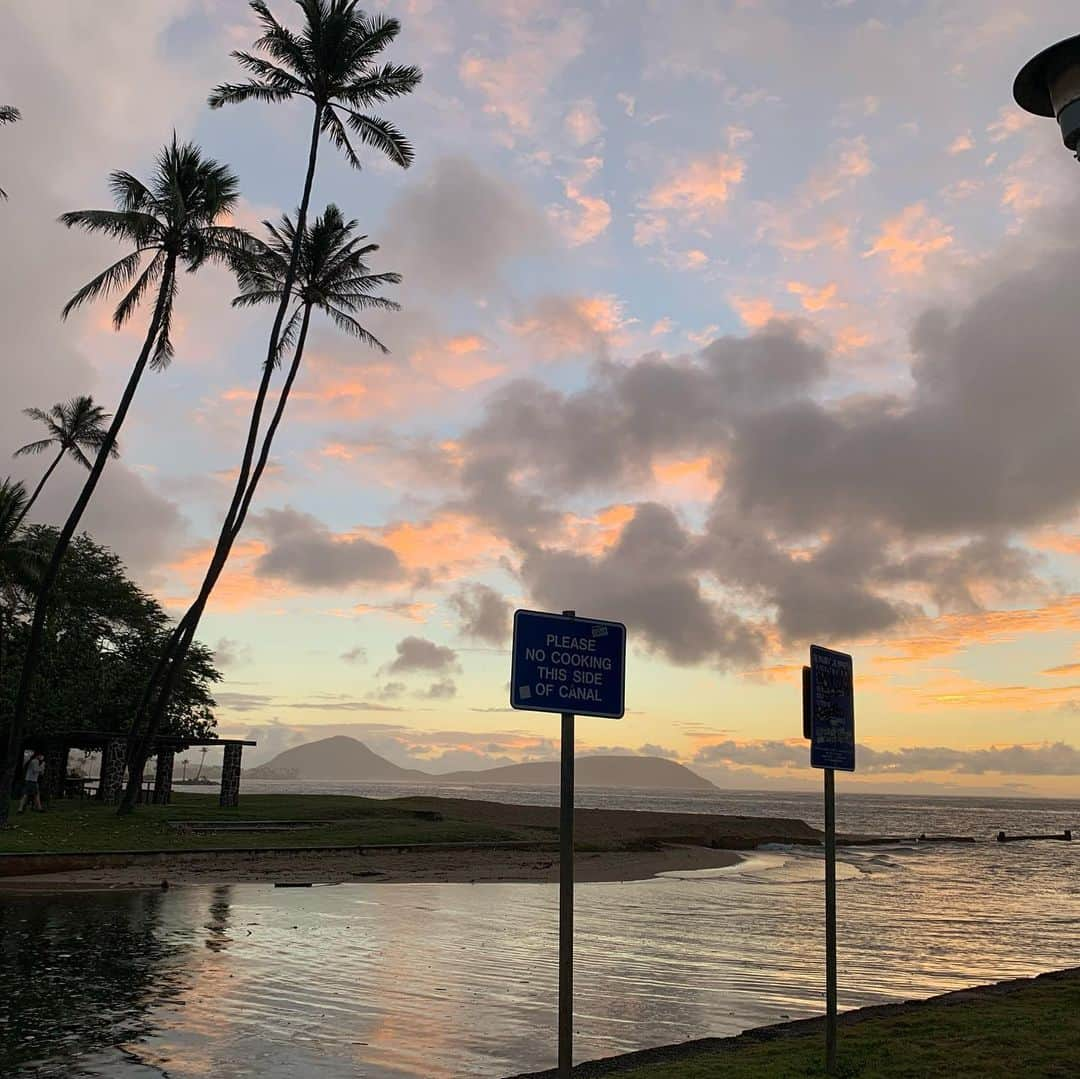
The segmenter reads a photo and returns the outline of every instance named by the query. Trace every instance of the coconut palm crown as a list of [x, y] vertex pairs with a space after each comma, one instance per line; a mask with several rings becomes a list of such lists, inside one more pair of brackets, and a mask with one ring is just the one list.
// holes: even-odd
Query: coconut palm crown
[[[370, 273], [366, 258], [380, 249], [378, 244], [364, 242], [368, 237], [356, 234], [357, 220], [346, 221], [337, 205], [332, 204], [304, 230], [292, 294], [296, 301], [281, 334], [281, 353], [294, 344], [306, 307], [323, 311], [342, 331], [386, 354], [388, 348], [358, 321], [357, 314], [366, 309], [400, 310], [398, 303], [375, 294], [380, 287], [401, 283], [400, 273]], [[280, 301], [296, 236], [296, 224], [285, 214], [277, 225], [263, 221], [270, 240], [260, 241], [234, 265], [242, 291], [232, 302], [238, 308]]]
[[363, 144], [379, 150], [397, 164], [406, 168], [413, 160], [413, 147], [395, 125], [366, 111], [376, 103], [409, 93], [421, 82], [421, 71], [413, 65], [375, 64], [376, 56], [396, 38], [401, 28], [397, 19], [381, 16], [369, 16], [357, 8], [357, 0], [294, 0], [304, 13], [304, 27], [298, 34], [277, 21], [263, 0], [252, 0], [251, 5], [264, 32], [252, 46], [264, 56], [245, 51], [233, 51], [232, 56], [252, 76], [247, 82], [219, 84], [208, 97], [211, 108], [251, 100], [277, 103], [300, 96], [316, 104], [318, 128], [341, 150], [354, 169], [362, 167], [345, 128], [349, 128]]
[[243, 230], [221, 223], [234, 209], [240, 194], [238, 179], [229, 167], [206, 157], [196, 144], [179, 142], [174, 134], [172, 142], [159, 152], [148, 184], [122, 169], [111, 174], [109, 181], [116, 205], [116, 210], [78, 210], [61, 215], [60, 222], [133, 244], [133, 249], [78, 290], [62, 310], [65, 318], [84, 303], [113, 294], [123, 294], [112, 316], [115, 329], [121, 329], [155, 285], [165, 283], [160, 327], [150, 365], [159, 369], [167, 366], [174, 354], [171, 333], [172, 312], [178, 289], [176, 274], [164, 275], [167, 265], [181, 266], [193, 273], [209, 261], [226, 262], [247, 244], [249, 238]]
[[[70, 456], [89, 471], [93, 463], [83, 450], [99, 451], [105, 439], [106, 424], [110, 417], [90, 396], [81, 395], [68, 401], [55, 404], [49, 409], [29, 408], [23, 410], [24, 414], [44, 425], [48, 433], [47, 437], [26, 444], [15, 451], [14, 456], [36, 455], [55, 448], [56, 456], [45, 472], [24, 507], [23, 516], [27, 514], [55, 469], [66, 454]], [[119, 454], [118, 448], [114, 443], [110, 448], [110, 455], [116, 458]]]

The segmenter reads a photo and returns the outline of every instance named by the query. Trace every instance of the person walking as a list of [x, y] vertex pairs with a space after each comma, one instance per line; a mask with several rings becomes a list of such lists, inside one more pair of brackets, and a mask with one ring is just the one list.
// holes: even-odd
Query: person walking
[[28, 801], [32, 801], [33, 808], [39, 812], [44, 812], [40, 794], [40, 786], [45, 770], [45, 763], [44, 756], [40, 751], [34, 753], [26, 765], [24, 773], [24, 788], [18, 811], [19, 815], [23, 813]]

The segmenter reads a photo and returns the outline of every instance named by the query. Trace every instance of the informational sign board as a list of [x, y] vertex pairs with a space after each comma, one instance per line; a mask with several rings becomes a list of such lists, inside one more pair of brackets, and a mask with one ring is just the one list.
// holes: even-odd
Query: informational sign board
[[810, 647], [811, 669], [811, 767], [848, 771], [855, 771], [855, 745], [853, 679], [853, 663], [852, 656], [815, 645]]
[[510, 704], [515, 709], [560, 713], [616, 719], [624, 716], [626, 626], [622, 623], [517, 609], [514, 615]]

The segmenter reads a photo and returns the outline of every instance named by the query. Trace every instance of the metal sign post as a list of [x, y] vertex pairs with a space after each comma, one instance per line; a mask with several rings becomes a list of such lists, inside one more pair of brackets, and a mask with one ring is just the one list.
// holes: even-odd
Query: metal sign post
[[835, 770], [855, 771], [855, 749], [853, 683], [853, 661], [850, 655], [813, 645], [810, 650], [811, 663], [809, 668], [803, 668], [803, 734], [811, 740], [811, 765], [824, 770], [826, 993], [826, 1074], [835, 1075], [837, 1066], [837, 1015], [838, 1011], [837, 972], [835, 783]]
[[561, 1079], [570, 1079], [573, 1062], [574, 818], [575, 715], [579, 714], [620, 719], [624, 713], [625, 657], [626, 629], [622, 623], [577, 618], [573, 610], [563, 611], [562, 615], [519, 610], [514, 615], [510, 704], [515, 709], [560, 713], [562, 722], [561, 749], [560, 817], [558, 1028], [558, 1074]]

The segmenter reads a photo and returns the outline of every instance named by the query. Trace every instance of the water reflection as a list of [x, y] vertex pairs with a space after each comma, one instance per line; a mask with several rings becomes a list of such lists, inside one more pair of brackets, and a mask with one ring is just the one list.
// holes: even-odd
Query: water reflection
[[[500, 1076], [550, 1065], [554, 1056], [557, 888], [549, 885], [362, 885], [288, 890], [253, 884], [142, 895], [101, 894], [13, 900], [7, 907], [2, 957], [15, 992], [0, 999], [0, 1072], [47, 1076], [235, 1076], [406, 1077]], [[736, 872], [685, 873], [645, 882], [580, 886], [577, 915], [577, 1048], [581, 1059], [811, 1014], [822, 1009], [821, 858], [814, 851], [761, 851]], [[901, 999], [1077, 963], [1074, 947], [1080, 936], [1080, 844], [955, 847], [844, 851], [839, 883], [841, 1007]]]

